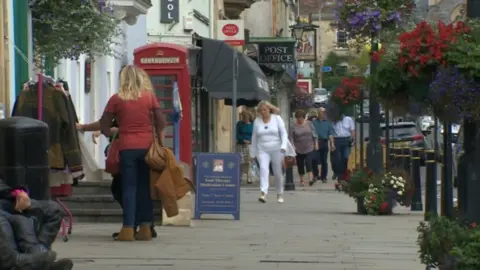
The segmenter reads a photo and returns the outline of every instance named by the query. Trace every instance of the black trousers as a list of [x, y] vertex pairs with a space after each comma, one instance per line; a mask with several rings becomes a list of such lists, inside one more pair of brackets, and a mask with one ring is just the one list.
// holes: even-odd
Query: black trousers
[[303, 154], [298, 154], [297, 152], [296, 158], [297, 168], [299, 175], [304, 175], [306, 171], [308, 173], [312, 172], [312, 165], [313, 153], [315, 152], [309, 152], [311, 153]]

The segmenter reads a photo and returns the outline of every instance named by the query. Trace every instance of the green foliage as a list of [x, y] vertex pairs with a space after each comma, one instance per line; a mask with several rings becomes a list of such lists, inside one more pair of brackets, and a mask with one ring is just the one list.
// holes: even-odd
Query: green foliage
[[427, 222], [421, 222], [417, 229], [418, 234], [417, 243], [419, 247], [419, 257], [423, 264], [437, 266], [447, 264], [450, 257], [450, 253], [454, 247], [458, 246], [465, 242], [468, 236], [468, 230], [456, 221], [448, 219], [447, 217], [442, 216], [440, 217], [432, 217], [427, 224]]
[[405, 93], [405, 85], [406, 79], [405, 75], [403, 71], [400, 67], [398, 63], [398, 57], [396, 53], [388, 53], [383, 56], [378, 64], [376, 72], [369, 77], [372, 93], [376, 94], [380, 99], [384, 100], [388, 100], [394, 98], [399, 94]]
[[332, 91], [340, 85], [343, 78], [343, 76], [333, 76], [325, 74], [322, 78], [322, 87], [328, 90], [328, 91]]
[[38, 0], [30, 2], [32, 17], [35, 55], [50, 59], [56, 64], [61, 58], [74, 59], [78, 59], [81, 54], [86, 54], [92, 57], [104, 55], [110, 55], [117, 56], [120, 54], [114, 49], [118, 43], [117, 37], [123, 34], [118, 25], [120, 22], [113, 17], [113, 10], [103, 6], [99, 6], [99, 1], [95, 0]]
[[474, 76], [472, 77], [480, 78], [480, 20], [470, 20], [465, 23], [470, 27], [472, 31], [470, 33], [461, 35], [452, 46], [451, 45], [445, 55], [446, 61], [450, 64], [457, 67], [461, 70], [467, 75]]
[[453, 248], [450, 254], [456, 258], [456, 270], [476, 270], [480, 269], [480, 230], [476, 228], [470, 230], [467, 237], [464, 242]]
[[351, 197], [355, 198], [360, 197], [364, 197], [368, 191], [370, 184], [379, 184], [381, 183], [377, 176], [374, 173], [374, 172], [366, 168], [364, 168], [359, 170], [353, 171], [347, 179], [349, 179], [342, 183], [342, 190]]
[[341, 64], [347, 62], [349, 62], [351, 58], [348, 56], [342, 56], [332, 51], [328, 53], [323, 62], [323, 65], [326, 66], [331, 66], [333, 69], [334, 72], [336, 67]]

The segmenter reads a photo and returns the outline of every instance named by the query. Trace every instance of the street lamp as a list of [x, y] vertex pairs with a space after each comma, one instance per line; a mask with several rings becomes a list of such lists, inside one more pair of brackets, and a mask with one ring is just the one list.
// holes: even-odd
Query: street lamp
[[[303, 36], [307, 32], [313, 32], [314, 34], [313, 48], [314, 52], [314, 78], [318, 78], [317, 71], [317, 30], [320, 26], [309, 23], [311, 22], [306, 22], [302, 21], [297, 17], [296, 23], [290, 26], [291, 34], [297, 41], [297, 46], [299, 46]], [[285, 185], [284, 190], [295, 190], [295, 185], [293, 179], [293, 168], [290, 166], [285, 169]], [[318, 87], [318, 81], [316, 86], [312, 83], [314, 87]]]

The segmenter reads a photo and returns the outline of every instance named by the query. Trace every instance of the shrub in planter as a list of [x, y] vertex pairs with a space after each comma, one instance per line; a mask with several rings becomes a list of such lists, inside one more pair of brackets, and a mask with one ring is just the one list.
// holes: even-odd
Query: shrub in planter
[[386, 174], [382, 180], [382, 185], [386, 188], [392, 191], [396, 201], [403, 206], [410, 206], [413, 194], [412, 189], [414, 188], [410, 184], [407, 177], [405, 177], [405, 174], [395, 174], [390, 172]]
[[417, 244], [419, 247], [419, 258], [423, 264], [433, 266], [435, 267], [448, 265], [452, 263], [451, 251], [456, 247], [463, 244], [468, 237], [468, 231], [465, 226], [461, 225], [456, 221], [443, 216], [438, 217], [433, 217], [429, 219], [429, 222], [420, 222], [420, 224], [417, 228], [418, 235], [417, 240]]
[[473, 228], [468, 229], [467, 236], [463, 242], [454, 247], [450, 253], [452, 259], [449, 265], [440, 265], [446, 267], [451, 266], [450, 270], [451, 269], [458, 270], [473, 270], [480, 269], [480, 229], [476, 227], [476, 223]]
[[392, 190], [381, 185], [377, 185], [371, 184], [368, 190], [365, 195], [364, 200], [364, 206], [368, 215], [391, 215], [395, 206], [396, 201], [395, 200], [395, 191]]

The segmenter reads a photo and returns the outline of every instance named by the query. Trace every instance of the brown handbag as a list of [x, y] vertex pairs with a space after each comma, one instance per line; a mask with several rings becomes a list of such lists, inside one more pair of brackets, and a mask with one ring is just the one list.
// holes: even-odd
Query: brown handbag
[[[152, 107], [151, 105], [152, 110], [151, 114], [152, 134], [152, 143], [145, 157], [145, 160], [150, 169], [154, 170], [161, 171], [165, 168], [166, 164], [165, 162], [166, 154], [163, 149], [163, 146], [161, 142], [159, 142], [158, 137], [156, 133], [155, 123], [154, 123], [153, 100], [152, 101]], [[152, 99], [154, 98], [152, 93]]]
[[112, 136], [112, 141], [108, 147], [106, 160], [105, 161], [105, 172], [109, 173], [113, 175], [118, 174], [120, 170], [119, 148], [119, 140], [117, 140], [118, 132], [118, 131]]

